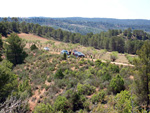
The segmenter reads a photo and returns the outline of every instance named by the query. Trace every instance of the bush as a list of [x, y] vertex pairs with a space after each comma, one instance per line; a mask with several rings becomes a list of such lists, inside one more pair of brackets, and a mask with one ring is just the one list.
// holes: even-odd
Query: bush
[[69, 90], [69, 92], [67, 91], [69, 95], [68, 96], [69, 100], [68, 98], [70, 105], [71, 108], [72, 106], [72, 111], [74, 111], [74, 112], [81, 109], [84, 109], [84, 106], [87, 110], [88, 106], [86, 102], [86, 97], [83, 95], [82, 95], [75, 91]]
[[133, 64], [134, 57], [130, 56], [129, 54], [125, 53], [125, 55], [127, 59], [129, 62], [129, 63]]
[[95, 61], [96, 68], [97, 67], [99, 67], [101, 65], [102, 61], [98, 59]]
[[103, 102], [105, 97], [105, 92], [104, 91], [100, 91], [98, 94], [94, 94], [91, 99], [93, 104], [100, 102]]
[[56, 72], [54, 77], [60, 79], [62, 79], [64, 76], [64, 74], [63, 74], [61, 69], [58, 69], [57, 72]]
[[109, 81], [111, 78], [111, 74], [110, 76], [109, 71], [107, 67], [103, 67], [103, 69], [101, 69], [97, 72], [97, 76], [101, 78], [103, 82], [105, 81]]
[[130, 91], [123, 90], [125, 91], [122, 91], [116, 95], [115, 100], [115, 104], [116, 102], [115, 107], [118, 112], [119, 113], [131, 113], [132, 109], [131, 100], [131, 96], [129, 92]]
[[91, 84], [80, 84], [80, 82], [77, 86], [77, 90], [79, 94], [88, 95], [89, 95], [93, 94], [96, 90], [96, 88], [95, 87], [90, 85]]
[[50, 72], [51, 71], [54, 71], [56, 69], [54, 68], [56, 67], [53, 66], [49, 67]]
[[90, 60], [88, 60], [88, 64], [92, 66], [94, 66], [94, 63]]
[[54, 110], [52, 106], [48, 104], [44, 104], [42, 103], [38, 105], [37, 105], [34, 110], [34, 113], [54, 113]]
[[110, 82], [110, 86], [111, 92], [112, 90], [114, 94], [119, 93], [120, 93], [120, 91], [124, 90], [125, 86], [124, 88], [124, 81], [122, 77], [118, 74], [118, 75], [115, 76]]
[[65, 113], [67, 112], [69, 108], [69, 104], [67, 99], [65, 98], [67, 97], [59, 96], [58, 96], [54, 103], [54, 107], [55, 111], [61, 111]]
[[114, 73], [119, 73], [119, 66], [118, 66], [114, 64], [109, 64], [108, 69], [109, 70], [110, 70]]
[[34, 44], [30, 47], [31, 51], [37, 49], [38, 49], [36, 45]]
[[118, 57], [118, 52], [112, 52], [112, 54], [110, 54], [110, 58], [113, 63]]

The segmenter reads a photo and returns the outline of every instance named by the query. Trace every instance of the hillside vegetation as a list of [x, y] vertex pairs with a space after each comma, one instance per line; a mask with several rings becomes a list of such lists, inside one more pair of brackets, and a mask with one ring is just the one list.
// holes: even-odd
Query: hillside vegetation
[[147, 33], [141, 30], [133, 30], [133, 31], [129, 28], [123, 31], [122, 30], [118, 30], [112, 29], [113, 30], [108, 30], [108, 32], [102, 32], [99, 34], [88, 33], [87, 35], [82, 35], [78, 33], [73, 33], [65, 31], [64, 31], [60, 29], [55, 30], [55, 29], [51, 27], [41, 26], [39, 24], [27, 23], [25, 22], [19, 23], [17, 18], [12, 18], [12, 22], [8, 22], [7, 19], [0, 23], [1, 29], [0, 33], [4, 36], [13, 32], [19, 33], [20, 32], [27, 33], [31, 33], [35, 34], [39, 36], [42, 36], [49, 39], [52, 37], [56, 40], [61, 41], [68, 43], [79, 43], [84, 46], [91, 46], [97, 49], [105, 49], [109, 51], [117, 51], [120, 53], [128, 53], [135, 54], [138, 49], [140, 49], [143, 44], [145, 40], [149, 40], [150, 38], [150, 34]]
[[[97, 34], [90, 33], [86, 35], [82, 35], [78, 33], [72, 33], [64, 31], [60, 29], [56, 30], [50, 27], [42, 26], [36, 24], [24, 23], [26, 22], [19, 23], [16, 18], [12, 18], [12, 22], [8, 22], [5, 18], [3, 22], [0, 22], [0, 32], [2, 36], [0, 34], [0, 113], [10, 112], [21, 113], [91, 113], [129, 113], [133, 112], [141, 113], [150, 111], [150, 90], [149, 86], [150, 80], [149, 76], [150, 74], [150, 35], [141, 30], [135, 30], [127, 29], [123, 31], [121, 30], [111, 30]], [[77, 50], [82, 52], [86, 55], [84, 58], [76, 57], [73, 55], [60, 54], [61, 49], [65, 49], [69, 51]], [[133, 58], [134, 55], [127, 54], [129, 53], [136, 53], [138, 57]], [[49, 47], [50, 51], [45, 51], [43, 47]], [[129, 66], [128, 61], [133, 64]], [[121, 54], [125, 52], [127, 53]]]

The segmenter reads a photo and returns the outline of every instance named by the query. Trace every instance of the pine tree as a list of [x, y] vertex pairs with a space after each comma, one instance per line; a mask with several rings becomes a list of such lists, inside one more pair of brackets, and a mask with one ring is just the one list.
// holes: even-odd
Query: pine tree
[[149, 97], [150, 93], [149, 89], [150, 75], [150, 41], [146, 41], [142, 47], [138, 52], [137, 50], [137, 53], [139, 57], [139, 59], [136, 59], [134, 63], [135, 63], [135, 66], [137, 70], [136, 73], [137, 76], [138, 74], [138, 77], [135, 77], [136, 90], [136, 94], [138, 97], [139, 101], [143, 103], [144, 101], [148, 104], [145, 105], [148, 107], [146, 107], [148, 111], [149, 103], [150, 105], [149, 99], [150, 99]]
[[23, 43], [21, 38], [19, 38], [17, 34], [13, 33], [8, 37], [7, 41], [6, 39], [5, 47], [5, 51], [6, 57], [9, 61], [13, 63], [14, 65], [23, 63], [24, 60], [27, 55], [25, 51], [23, 50], [25, 46]]

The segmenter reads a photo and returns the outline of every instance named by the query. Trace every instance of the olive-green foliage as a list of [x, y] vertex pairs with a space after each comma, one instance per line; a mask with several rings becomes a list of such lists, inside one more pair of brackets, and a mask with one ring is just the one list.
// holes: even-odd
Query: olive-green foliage
[[50, 104], [46, 103], [48, 104], [41, 103], [35, 107], [34, 112], [35, 113], [54, 113], [54, 110], [53, 108]]
[[2, 50], [3, 45], [2, 36], [0, 33], [0, 50]]
[[2, 57], [2, 51], [3, 43], [1, 33], [0, 36], [0, 61], [2, 61], [1, 55]]
[[63, 55], [63, 58], [61, 59], [66, 60], [67, 58], [67, 54], [65, 52]]
[[138, 52], [137, 50], [137, 53], [139, 57], [140, 58], [135, 59], [134, 62], [136, 71], [135, 72], [135, 80], [134, 78], [136, 86], [135, 89], [136, 94], [138, 97], [138, 102], [142, 104], [145, 102], [146, 104], [147, 102], [147, 109], [149, 109], [150, 97], [149, 98], [150, 92], [149, 84], [150, 82], [150, 41], [145, 41], [144, 45], [142, 47]]
[[17, 79], [17, 75], [15, 75], [9, 67], [13, 66], [12, 65], [9, 61], [6, 65], [0, 65], [0, 102], [4, 101], [11, 93], [13, 90], [14, 92], [17, 91], [17, 83], [18, 85]]
[[78, 83], [77, 88], [77, 90], [79, 94], [88, 95], [93, 94], [96, 90], [96, 88], [95, 87], [90, 85], [91, 84], [82, 84]]
[[129, 55], [130, 54], [125, 53], [125, 55], [128, 61], [132, 64], [133, 64], [134, 59], [135, 58]]
[[99, 77], [103, 80], [101, 81], [107, 81], [111, 80], [110, 69], [109, 71], [108, 67], [103, 67], [102, 69], [98, 70], [97, 75]]
[[38, 49], [36, 45], [34, 43], [33, 45], [31, 45], [30, 49], [32, 50], [30, 51], [37, 49]]
[[112, 62], [113, 61], [114, 62], [118, 57], [118, 52], [113, 52], [110, 54], [110, 58]]
[[76, 91], [72, 89], [66, 91], [66, 96], [70, 104], [70, 106], [73, 112], [74, 110], [74, 112], [80, 109], [84, 109], [84, 108], [88, 109], [89, 106], [88, 105], [86, 101], [86, 97], [84, 95], [80, 94]]
[[93, 103], [103, 102], [106, 94], [105, 93], [103, 90], [99, 92], [98, 93], [93, 95], [91, 99], [92, 100], [92, 104]]
[[3, 60], [0, 64], [1, 65], [10, 69], [14, 68], [13, 67], [13, 64], [9, 61], [7, 60]]
[[117, 93], [118, 93], [123, 90], [124, 90], [124, 81], [122, 77], [118, 74], [114, 77], [113, 77], [111, 81], [110, 82], [110, 88], [112, 92], [116, 94]]
[[[130, 95], [129, 91], [123, 90], [125, 91], [122, 91], [115, 96], [115, 101], [116, 105], [115, 103], [115, 108], [118, 112], [119, 113], [131, 113], [132, 109], [131, 97], [131, 93]], [[133, 103], [133, 99], [132, 97], [132, 101]]]
[[65, 76], [64, 75], [61, 69], [58, 69], [56, 72], [54, 77], [60, 79], [61, 79]]
[[31, 87], [29, 83], [29, 80], [27, 80], [23, 81], [23, 82], [19, 84], [18, 89], [19, 92], [23, 92], [26, 91], [30, 94], [28, 95], [31, 96]]
[[7, 27], [5, 23], [4, 22], [0, 22], [0, 34], [3, 34], [1, 35], [6, 37], [7, 35]]
[[100, 67], [100, 66], [102, 62], [101, 60], [97, 59], [95, 62], [95, 66]]
[[122, 69], [121, 67], [120, 74], [122, 77], [129, 77], [131, 75], [130, 72], [130, 67], [123, 67]]
[[108, 70], [113, 72], [114, 73], [119, 73], [119, 66], [114, 64], [109, 64], [108, 69]]
[[25, 58], [27, 55], [25, 51], [23, 50], [25, 46], [23, 43], [21, 38], [19, 38], [19, 36], [17, 34], [13, 33], [6, 39], [5, 47], [5, 51], [6, 57], [9, 61], [13, 63], [14, 65], [23, 63]]
[[69, 108], [70, 105], [69, 104], [67, 99], [65, 98], [67, 97], [59, 96], [58, 96], [54, 103], [54, 108], [56, 113], [56, 111], [61, 111], [65, 113], [66, 113]]

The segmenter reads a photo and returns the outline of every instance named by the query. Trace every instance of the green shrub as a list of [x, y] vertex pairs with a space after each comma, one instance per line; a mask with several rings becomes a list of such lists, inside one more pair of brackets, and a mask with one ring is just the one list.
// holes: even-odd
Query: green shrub
[[24, 92], [26, 89], [29, 94], [30, 97], [32, 93], [31, 94], [32, 90], [31, 92], [31, 87], [29, 83], [29, 80], [27, 80], [23, 81], [23, 82], [19, 84], [18, 88], [19, 92]]
[[101, 69], [97, 72], [97, 76], [101, 78], [104, 83], [104, 81], [108, 81], [112, 78], [111, 77], [110, 73], [107, 67], [103, 67], [103, 69]]
[[80, 61], [78, 62], [81, 67], [84, 63], [84, 61]]
[[78, 93], [81, 94], [85, 95], [89, 95], [93, 94], [96, 90], [96, 88], [95, 87], [90, 85], [91, 84], [82, 84], [78, 83], [77, 88]]
[[110, 89], [113, 93], [117, 94], [115, 93], [120, 93], [120, 91], [124, 90], [125, 86], [124, 88], [124, 81], [122, 77], [118, 74], [117, 76], [116, 74], [115, 78], [114, 76], [110, 82]]
[[48, 103], [46, 104], [41, 103], [35, 107], [34, 112], [35, 113], [54, 113], [54, 111], [53, 107], [49, 104]]
[[55, 67], [53, 66], [51, 67], [49, 67], [50, 72], [51, 71], [54, 71], [55, 69]]
[[67, 99], [65, 98], [67, 97], [59, 96], [58, 96], [54, 103], [54, 107], [55, 111], [61, 111], [65, 113], [67, 112], [69, 108], [69, 104]]
[[51, 82], [52, 81], [52, 77], [51, 76], [48, 78], [48, 82]]
[[100, 102], [103, 102], [105, 97], [105, 92], [103, 90], [98, 93], [93, 95], [91, 99], [93, 104]]
[[38, 49], [36, 45], [34, 44], [30, 47], [31, 51], [37, 49]]
[[92, 66], [94, 66], [94, 62], [93, 62], [90, 60], [88, 60], [88, 64]]
[[130, 74], [130, 70], [129, 67], [123, 67], [122, 69], [121, 67], [120, 74], [122, 77], [128, 77], [132, 74]]
[[118, 57], [118, 52], [113, 52], [110, 54], [110, 58], [112, 62], [113, 61], [114, 62]]
[[84, 95], [77, 93], [79, 92], [74, 91], [72, 92], [70, 92], [70, 96], [68, 100], [69, 100], [70, 106], [71, 108], [72, 106], [72, 111], [76, 112], [77, 110], [84, 109], [85, 106], [87, 108], [88, 107], [86, 103], [85, 104], [86, 98]]
[[98, 59], [95, 61], [95, 66], [98, 67], [101, 65], [102, 61]]
[[118, 66], [114, 64], [109, 64], [108, 69], [109, 70], [110, 70], [114, 73], [119, 73], [119, 66]]
[[57, 72], [56, 72], [54, 77], [60, 79], [62, 79], [64, 76], [64, 74], [63, 74], [61, 69], [58, 69]]
[[133, 64], [134, 57], [130, 56], [129, 54], [125, 53], [125, 55], [127, 59], [129, 62], [129, 63]]
[[2, 65], [0, 63], [0, 102], [2, 102], [10, 95], [12, 91], [16, 92], [17, 90], [18, 82], [17, 77], [18, 79], [18, 76], [14, 74], [10, 68], [7, 67], [11, 67], [12, 64], [9, 62], [8, 64]]
[[[132, 109], [131, 100], [131, 93], [130, 95], [129, 91], [123, 90], [125, 91], [122, 91], [115, 96], [115, 104], [116, 102], [115, 107], [118, 112], [119, 113], [131, 113]], [[132, 103], [134, 99], [132, 97]]]

